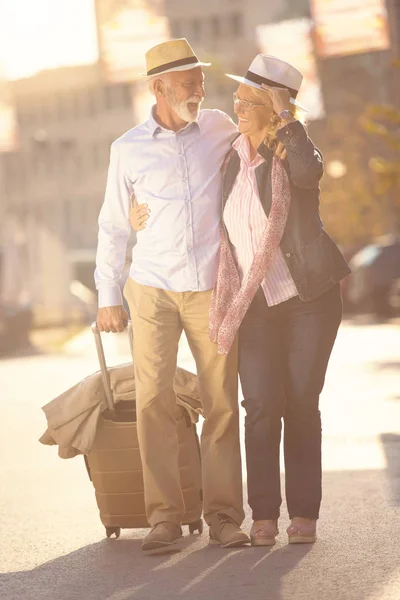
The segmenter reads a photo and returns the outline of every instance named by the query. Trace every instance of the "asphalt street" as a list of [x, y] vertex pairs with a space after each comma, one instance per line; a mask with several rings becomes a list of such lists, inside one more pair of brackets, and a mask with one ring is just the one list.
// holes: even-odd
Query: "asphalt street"
[[[289, 522], [283, 505], [278, 542], [272, 549], [248, 547], [229, 551], [208, 545], [206, 526], [202, 535], [188, 533], [174, 550], [149, 556], [140, 551], [140, 543], [144, 530], [124, 530], [119, 540], [107, 540], [98, 516], [92, 484], [88, 480], [82, 457], [66, 460], [59, 459], [56, 449], [39, 444], [38, 439], [46, 427], [41, 406], [98, 368], [90, 332], [84, 332], [66, 345], [63, 352], [55, 354], [34, 354], [0, 360], [0, 532], [0, 600], [175, 600], [179, 598], [215, 600], [400, 600], [400, 328], [398, 324], [375, 325], [344, 323], [340, 330], [321, 400], [323, 431], [324, 496], [317, 541], [314, 545], [288, 546], [285, 530]], [[118, 337], [107, 337], [105, 344], [111, 365], [130, 360], [127, 341], [123, 334]], [[180, 349], [179, 364], [193, 370], [193, 362], [184, 340]], [[251, 526], [249, 509], [244, 527]]]

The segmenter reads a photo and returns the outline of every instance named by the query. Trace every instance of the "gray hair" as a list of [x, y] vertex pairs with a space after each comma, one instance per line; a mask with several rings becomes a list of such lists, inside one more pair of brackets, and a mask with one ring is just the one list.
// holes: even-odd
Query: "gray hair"
[[164, 74], [156, 75], [150, 79], [149, 80], [149, 88], [150, 92], [154, 97], [155, 95], [155, 84], [157, 80], [161, 80], [165, 83], [169, 83], [169, 74], [167, 73], [162, 73]]

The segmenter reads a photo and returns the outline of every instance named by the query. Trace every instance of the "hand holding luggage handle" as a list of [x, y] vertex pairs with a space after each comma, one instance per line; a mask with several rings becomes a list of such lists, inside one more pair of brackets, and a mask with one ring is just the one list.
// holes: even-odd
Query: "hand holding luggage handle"
[[[115, 412], [115, 408], [110, 383], [109, 374], [107, 368], [104, 350], [102, 342], [101, 335], [96, 322], [92, 322], [91, 328], [94, 335], [99, 362], [106, 398], [107, 405], [110, 411]], [[195, 520], [184, 523], [188, 524], [190, 533], [198, 531], [200, 535], [203, 531], [203, 522], [201, 518], [201, 500], [202, 496], [201, 485], [201, 476], [199, 476], [199, 506], [198, 517], [195, 515]], [[119, 538], [122, 527], [113, 525], [111, 526], [106, 526], [106, 534], [108, 538], [115, 534], [116, 538]], [[128, 334], [130, 347], [133, 360], [133, 333], [131, 320], [127, 322]], [[195, 446], [197, 456], [199, 456], [199, 445], [195, 427], [194, 424], [191, 430], [184, 430], [194, 432], [196, 442]], [[85, 455], [85, 461], [89, 476], [92, 481], [88, 457]], [[100, 506], [98, 502], [99, 509]], [[136, 525], [131, 525], [135, 527]]]
[[[91, 326], [92, 331], [94, 335], [96, 347], [100, 368], [104, 388], [107, 406], [110, 411], [115, 412], [115, 409], [110, 382], [103, 345], [100, 332], [96, 321], [94, 321]], [[133, 333], [131, 320], [129, 320], [127, 325], [129, 342], [132, 358], [133, 360]]]

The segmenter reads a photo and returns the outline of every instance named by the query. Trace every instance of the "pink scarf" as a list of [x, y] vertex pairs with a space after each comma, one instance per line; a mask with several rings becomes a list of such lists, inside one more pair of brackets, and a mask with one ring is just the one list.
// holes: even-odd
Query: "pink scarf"
[[280, 160], [274, 157], [272, 169], [272, 204], [270, 214], [258, 248], [248, 273], [241, 282], [226, 231], [225, 226], [221, 223], [221, 236], [219, 262], [216, 279], [212, 295], [209, 316], [209, 334], [211, 341], [218, 344], [218, 354], [228, 354], [244, 316], [264, 278], [275, 252], [280, 244], [285, 227], [291, 200], [288, 176]]

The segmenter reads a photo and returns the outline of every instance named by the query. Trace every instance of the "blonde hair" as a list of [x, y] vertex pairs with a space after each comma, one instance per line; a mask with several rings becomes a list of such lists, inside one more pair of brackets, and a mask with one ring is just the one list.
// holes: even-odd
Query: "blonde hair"
[[[257, 102], [261, 102], [263, 104], [271, 110], [273, 119], [266, 137], [264, 140], [264, 144], [268, 146], [271, 150], [275, 148], [277, 139], [276, 134], [280, 126], [280, 121], [279, 116], [273, 109], [272, 101], [271, 96], [268, 90], [262, 90], [249, 85], [245, 86], [250, 89], [252, 95]], [[300, 112], [298, 108], [294, 105], [292, 105], [291, 111], [296, 119], [303, 122], [303, 115], [300, 116]]]

